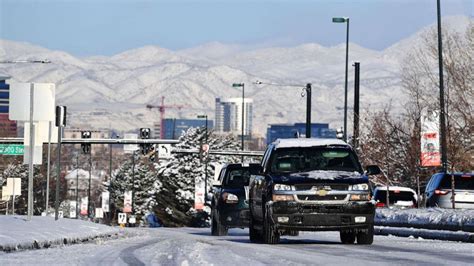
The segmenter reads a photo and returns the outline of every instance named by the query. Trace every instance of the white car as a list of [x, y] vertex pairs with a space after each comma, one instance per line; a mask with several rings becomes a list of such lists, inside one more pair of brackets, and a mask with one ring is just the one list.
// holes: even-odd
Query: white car
[[417, 193], [412, 189], [407, 187], [393, 186], [388, 187], [389, 192], [388, 195], [388, 200], [389, 204], [387, 204], [387, 186], [381, 186], [374, 189], [373, 198], [375, 202], [376, 207], [381, 208], [385, 207], [396, 208], [413, 208], [417, 207], [417, 198], [418, 200]]

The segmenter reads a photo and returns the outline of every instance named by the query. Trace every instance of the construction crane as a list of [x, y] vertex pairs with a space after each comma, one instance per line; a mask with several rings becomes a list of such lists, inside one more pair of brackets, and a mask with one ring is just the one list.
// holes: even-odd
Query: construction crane
[[163, 139], [164, 137], [164, 119], [165, 111], [166, 109], [175, 108], [179, 110], [187, 106], [181, 105], [165, 105], [164, 102], [165, 98], [163, 95], [161, 98], [161, 105], [155, 105], [147, 104], [146, 107], [148, 109], [152, 109], [157, 108], [160, 113], [160, 138]]

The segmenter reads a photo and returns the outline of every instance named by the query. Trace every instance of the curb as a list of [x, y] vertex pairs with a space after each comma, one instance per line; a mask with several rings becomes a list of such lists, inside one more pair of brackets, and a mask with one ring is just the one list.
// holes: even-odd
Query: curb
[[75, 237], [59, 238], [51, 240], [38, 241], [33, 239], [27, 242], [8, 244], [4, 245], [0, 245], [0, 252], [4, 252], [7, 253], [19, 251], [30, 250], [44, 249], [54, 247], [85, 243], [96, 241], [117, 239], [121, 237], [129, 237], [137, 235], [137, 232], [132, 232], [117, 230], [118, 231], [113, 231], [90, 236], [82, 237]]
[[465, 232], [459, 231], [455, 232], [451, 231], [435, 230], [412, 228], [388, 227], [379, 226], [374, 227], [374, 233], [377, 235], [386, 235], [384, 236], [392, 235], [400, 237], [409, 237], [438, 240], [463, 242], [474, 243], [474, 234], [469, 232]]

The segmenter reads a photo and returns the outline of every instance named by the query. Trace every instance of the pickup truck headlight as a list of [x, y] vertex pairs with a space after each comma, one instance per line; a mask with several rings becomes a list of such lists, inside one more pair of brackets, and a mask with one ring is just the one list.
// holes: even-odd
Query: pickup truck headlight
[[284, 184], [274, 184], [274, 191], [289, 191], [294, 190], [293, 186]]
[[367, 183], [364, 183], [360, 184], [352, 185], [351, 190], [362, 191], [368, 191], [369, 189], [369, 187]]
[[222, 194], [222, 195], [224, 202], [231, 204], [239, 203], [238, 202], [238, 196], [237, 196], [234, 194], [225, 192], [225, 193]]

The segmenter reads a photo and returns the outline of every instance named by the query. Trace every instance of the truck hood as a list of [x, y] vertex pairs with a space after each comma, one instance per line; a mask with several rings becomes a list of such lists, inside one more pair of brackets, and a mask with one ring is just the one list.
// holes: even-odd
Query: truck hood
[[292, 185], [292, 184], [311, 183], [336, 183], [353, 184], [368, 183], [368, 177], [358, 172], [334, 171], [327, 171], [317, 170], [315, 171], [301, 172], [289, 174], [272, 174], [271, 176], [275, 184], [276, 183], [280, 183]]

